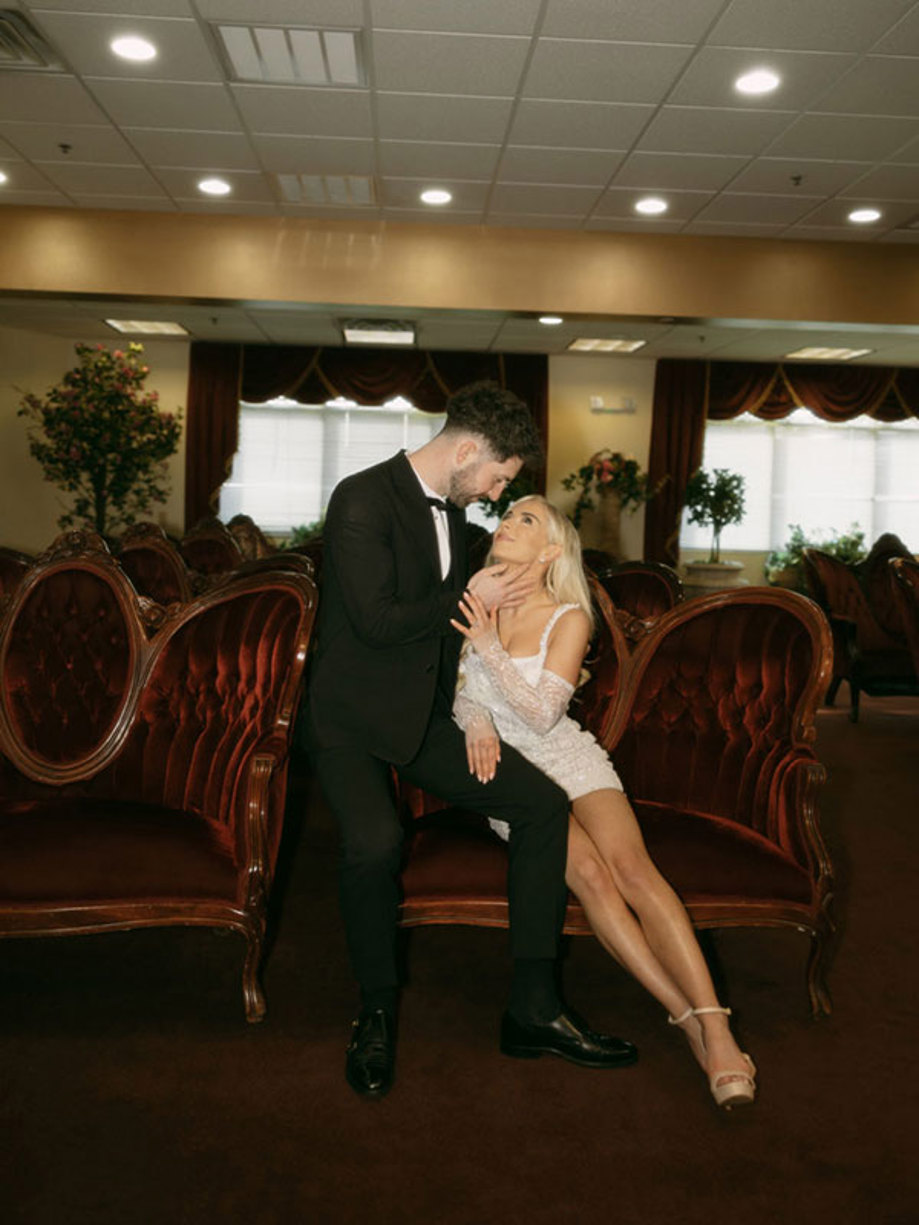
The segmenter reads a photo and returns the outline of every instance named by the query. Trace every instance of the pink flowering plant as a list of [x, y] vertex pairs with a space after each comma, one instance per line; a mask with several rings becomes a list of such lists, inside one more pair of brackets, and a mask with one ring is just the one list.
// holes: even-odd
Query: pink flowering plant
[[564, 488], [570, 490], [578, 489], [578, 497], [569, 516], [577, 529], [580, 525], [584, 514], [595, 508], [594, 495], [604, 496], [617, 495], [623, 510], [635, 510], [654, 496], [660, 486], [651, 489], [647, 473], [643, 472], [635, 459], [605, 448], [593, 454], [587, 463], [563, 479], [561, 483]]
[[181, 414], [160, 412], [157, 392], [143, 390], [150, 369], [143, 361], [143, 346], [133, 342], [124, 350], [111, 351], [102, 345], [76, 344], [79, 363], [42, 397], [31, 393], [24, 395], [17, 414], [30, 420], [28, 431], [30, 453], [42, 466], [46, 479], [74, 497], [72, 508], [58, 519], [59, 527], [88, 526], [103, 535], [125, 527], [149, 510], [152, 505], [166, 500], [168, 489], [166, 460], [177, 451], [181, 428]]

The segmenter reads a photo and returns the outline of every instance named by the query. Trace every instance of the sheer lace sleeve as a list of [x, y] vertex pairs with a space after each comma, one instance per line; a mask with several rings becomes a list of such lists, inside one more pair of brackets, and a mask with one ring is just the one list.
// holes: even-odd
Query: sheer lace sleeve
[[494, 730], [492, 718], [487, 708], [468, 697], [460, 689], [454, 697], [453, 714], [454, 720], [465, 733], [476, 724], [483, 724]]
[[530, 685], [522, 675], [498, 639], [496, 633], [476, 642], [476, 651], [491, 679], [520, 718], [533, 730], [539, 733], [548, 732], [566, 712], [574, 687], [566, 680], [549, 671], [543, 670], [536, 685]]

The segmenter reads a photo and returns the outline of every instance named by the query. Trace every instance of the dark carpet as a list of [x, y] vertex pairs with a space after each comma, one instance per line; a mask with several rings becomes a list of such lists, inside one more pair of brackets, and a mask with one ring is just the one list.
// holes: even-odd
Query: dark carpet
[[244, 1024], [239, 982], [243, 944], [234, 937], [183, 929], [61, 939], [6, 941], [0, 948], [2, 990], [0, 1089], [0, 1221], [13, 1225], [99, 1225], [431, 1222], [446, 1225], [645, 1223], [718, 1225], [719, 1221], [911, 1225], [919, 1220], [916, 1133], [919, 909], [914, 901], [919, 833], [919, 699], [864, 699], [860, 724], [849, 724], [844, 708], [819, 715], [818, 753], [830, 771], [821, 804], [822, 825], [836, 863], [844, 928], [829, 979], [835, 1006], [831, 1019], [810, 1021], [804, 981], [807, 938], [794, 932], [734, 931], [715, 934], [710, 945], [742, 1038], [760, 1068], [760, 1093], [753, 1109], [719, 1115], [680, 1034], [668, 1026], [661, 1010], [586, 937], [569, 942], [564, 972], [567, 998], [595, 1024], [634, 1039], [642, 1051], [638, 1067], [606, 1073], [579, 1069], [556, 1060], [513, 1061], [497, 1053], [497, 1027], [508, 979], [505, 933], [461, 928], [420, 928], [409, 937], [410, 982], [403, 996], [397, 1086], [383, 1102], [359, 1101], [343, 1082], [343, 1056], [354, 998], [335, 901], [334, 832], [305, 780], [295, 780], [273, 948], [264, 978], [270, 1011], [261, 1027]]

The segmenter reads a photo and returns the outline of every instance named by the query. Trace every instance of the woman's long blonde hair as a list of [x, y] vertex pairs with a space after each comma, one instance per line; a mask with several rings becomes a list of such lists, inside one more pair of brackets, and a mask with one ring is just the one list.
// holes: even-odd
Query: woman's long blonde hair
[[[525, 495], [510, 505], [516, 508], [529, 501], [538, 502], [546, 511], [548, 543], [561, 546], [560, 554], [548, 565], [545, 581], [548, 593], [558, 604], [576, 604], [586, 613], [592, 626], [594, 618], [591, 596], [584, 569], [580, 538], [571, 521], [541, 494]], [[491, 549], [486, 564], [491, 564], [493, 560]]]

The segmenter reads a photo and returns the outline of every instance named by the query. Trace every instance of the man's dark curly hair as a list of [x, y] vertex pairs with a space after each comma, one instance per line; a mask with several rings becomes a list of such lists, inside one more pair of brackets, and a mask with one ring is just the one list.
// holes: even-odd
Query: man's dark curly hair
[[443, 432], [465, 432], [475, 434], [485, 439], [495, 459], [501, 462], [513, 457], [522, 459], [526, 466], [538, 468], [542, 465], [543, 453], [537, 428], [528, 408], [519, 397], [492, 381], [480, 381], [460, 389], [449, 398], [446, 405], [447, 420]]

